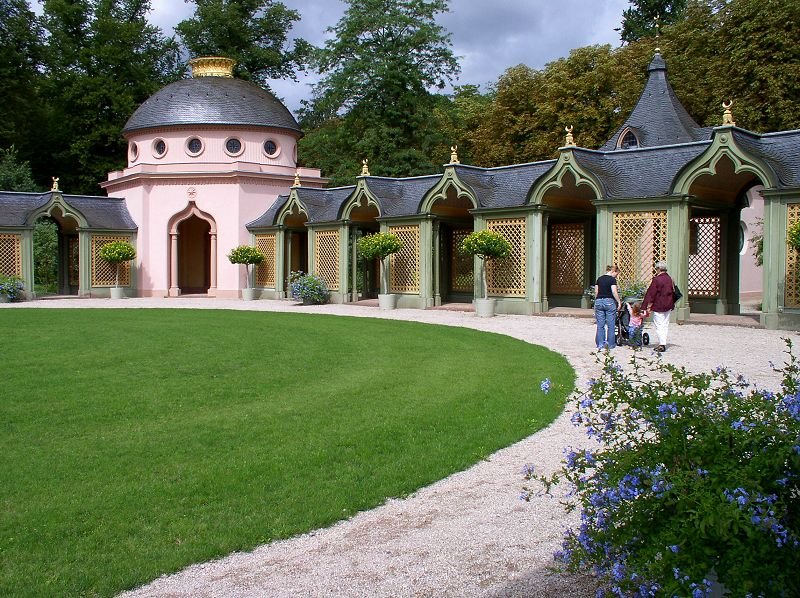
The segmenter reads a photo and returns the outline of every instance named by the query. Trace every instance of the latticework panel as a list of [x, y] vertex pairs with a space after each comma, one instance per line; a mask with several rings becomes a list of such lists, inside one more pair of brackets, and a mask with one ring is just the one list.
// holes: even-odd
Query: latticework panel
[[396, 235], [402, 242], [401, 250], [390, 257], [390, 291], [401, 293], [419, 293], [419, 266], [420, 262], [419, 251], [420, 237], [419, 226], [414, 225], [389, 227], [389, 232]]
[[6, 276], [13, 276], [22, 277], [22, 236], [18, 234], [0, 234], [0, 274]]
[[255, 237], [255, 246], [266, 256], [263, 262], [256, 267], [256, 286], [264, 288], [276, 288], [276, 235], [272, 233], [270, 234], [260, 234]]
[[489, 260], [487, 270], [487, 290], [490, 295], [517, 296], [526, 296], [526, 249], [525, 218], [511, 219], [487, 220], [487, 229], [503, 236], [511, 245], [512, 249], [510, 254], [507, 258], [500, 260]]
[[581, 223], [553, 223], [550, 228], [550, 246], [549, 257], [550, 261], [549, 276], [549, 294], [569, 294], [578, 295], [582, 294], [585, 288], [585, 225]]
[[721, 222], [719, 217], [690, 218], [691, 248], [688, 265], [688, 296], [697, 298], [716, 297], [720, 296], [720, 261], [721, 239]]
[[655, 263], [667, 260], [667, 211], [654, 211], [652, 212], [633, 212], [615, 213], [613, 219], [613, 262], [620, 267], [620, 281], [631, 282], [649, 282], [655, 274]]
[[[108, 287], [115, 286], [115, 282], [117, 270], [117, 265], [108, 262], [101, 258], [100, 253], [101, 248], [106, 244], [115, 241], [132, 242], [129, 237], [121, 236], [93, 235], [91, 239], [91, 283], [93, 287]], [[119, 266], [119, 286], [130, 286], [130, 262], [122, 262]]]
[[[798, 251], [787, 245], [786, 248], [786, 280], [784, 296], [784, 307], [795, 308], [800, 307], [800, 256]], [[800, 204], [789, 204], [787, 207], [787, 234], [789, 228], [795, 224], [800, 218]]]
[[330, 291], [339, 291], [339, 248], [340, 238], [338, 230], [325, 230], [323, 231], [315, 231], [314, 242], [314, 264], [315, 274], [324, 280]]
[[458, 293], [466, 293], [471, 294], [474, 290], [474, 270], [473, 265], [474, 261], [471, 255], [461, 252], [460, 248], [462, 243], [466, 236], [472, 232], [470, 229], [456, 229], [452, 231], [450, 253], [450, 291]]

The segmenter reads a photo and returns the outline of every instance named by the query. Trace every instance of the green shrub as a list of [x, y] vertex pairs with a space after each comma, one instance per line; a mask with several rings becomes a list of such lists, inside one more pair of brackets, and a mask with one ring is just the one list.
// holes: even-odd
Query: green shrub
[[121, 264], [136, 258], [136, 251], [132, 244], [126, 241], [111, 241], [103, 245], [100, 249], [100, 257], [109, 263], [116, 266], [116, 273], [115, 286], [119, 286], [119, 273]]
[[593, 572], [611, 594], [622, 596], [708, 596], [712, 590], [714, 575], [731, 596], [800, 596], [800, 578], [795, 571], [800, 555], [800, 368], [787, 339], [787, 363], [777, 371], [784, 375], [779, 393], [753, 387], [742, 377], [720, 367], [710, 373], [690, 374], [684, 369], [652, 359], [632, 359], [633, 372], [626, 374], [610, 354], [604, 356], [602, 376], [590, 381], [588, 390], [578, 396], [573, 423], [584, 426], [589, 437], [599, 442], [599, 449], [567, 450], [564, 468], [552, 477], [538, 477], [526, 466], [527, 478], [542, 481], [547, 489], [562, 478], [572, 486], [569, 508], [581, 510], [581, 526], [568, 531], [556, 559], [568, 571]]
[[800, 250], [800, 219], [788, 228], [787, 233], [787, 242], [792, 248], [796, 250]]
[[639, 280], [634, 281], [621, 281], [618, 285], [618, 289], [621, 301], [630, 297], [643, 298], [649, 286], [649, 283]]

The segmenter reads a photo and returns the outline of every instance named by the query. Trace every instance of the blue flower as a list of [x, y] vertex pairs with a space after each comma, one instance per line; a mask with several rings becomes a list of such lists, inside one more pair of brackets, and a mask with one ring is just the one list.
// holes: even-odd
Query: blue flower
[[551, 386], [551, 382], [549, 378], [546, 378], [541, 382], [540, 387], [541, 391], [546, 394], [550, 392]]

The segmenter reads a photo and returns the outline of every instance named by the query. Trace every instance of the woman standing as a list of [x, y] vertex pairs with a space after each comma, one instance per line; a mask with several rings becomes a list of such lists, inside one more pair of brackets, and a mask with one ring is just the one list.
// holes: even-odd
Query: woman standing
[[594, 307], [596, 323], [596, 345], [598, 350], [605, 348], [612, 349], [616, 348], [615, 331], [617, 312], [621, 307], [621, 302], [619, 297], [616, 277], [619, 272], [618, 267], [609, 265], [605, 274], [599, 277], [595, 284], [595, 300]]
[[668, 330], [671, 312], [674, 307], [674, 282], [667, 273], [667, 262], [660, 261], [655, 264], [657, 272], [646, 293], [643, 302], [647, 311], [653, 313], [653, 322], [660, 344], [655, 348], [655, 352], [664, 352], [666, 349]]

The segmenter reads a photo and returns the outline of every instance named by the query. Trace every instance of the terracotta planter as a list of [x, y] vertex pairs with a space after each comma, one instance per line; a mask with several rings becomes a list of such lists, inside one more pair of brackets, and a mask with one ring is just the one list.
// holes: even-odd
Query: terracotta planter
[[496, 299], [488, 298], [490, 299], [475, 299], [475, 312], [478, 317], [492, 317], [495, 315]]
[[125, 291], [123, 287], [112, 287], [110, 290], [110, 299], [125, 299]]
[[379, 308], [383, 310], [392, 310], [396, 309], [397, 303], [397, 294], [379, 294], [378, 296]]

